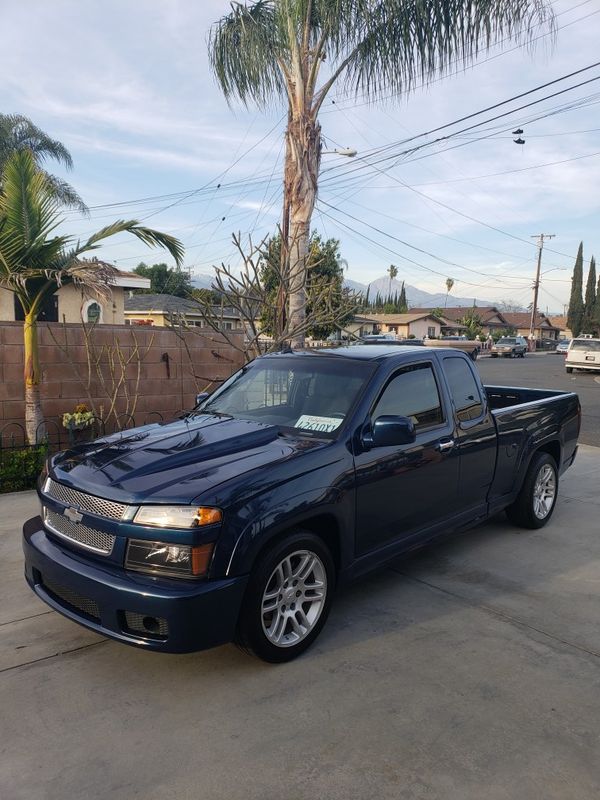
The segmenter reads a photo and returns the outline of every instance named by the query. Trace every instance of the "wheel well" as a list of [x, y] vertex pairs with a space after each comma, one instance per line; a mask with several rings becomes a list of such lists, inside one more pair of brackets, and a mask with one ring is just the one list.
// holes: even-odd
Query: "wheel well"
[[558, 468], [560, 466], [561, 456], [561, 447], [559, 441], [553, 441], [545, 444], [540, 447], [537, 452], [545, 452], [552, 456]]
[[340, 541], [340, 531], [338, 522], [334, 516], [329, 514], [324, 514], [302, 522], [301, 527], [313, 533], [321, 538], [327, 545], [331, 553], [336, 568], [336, 572], [339, 572], [341, 562]]
[[331, 553], [337, 573], [340, 568], [341, 562], [340, 529], [337, 519], [331, 514], [323, 514], [302, 521], [298, 524], [280, 531], [267, 541], [254, 558], [255, 564], [265, 550], [270, 549], [277, 542], [290, 533], [299, 529], [308, 531], [314, 534], [323, 540], [328, 547]]

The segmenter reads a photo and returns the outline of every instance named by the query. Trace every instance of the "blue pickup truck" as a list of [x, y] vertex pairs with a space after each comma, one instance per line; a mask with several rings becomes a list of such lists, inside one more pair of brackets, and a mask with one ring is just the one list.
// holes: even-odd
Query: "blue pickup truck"
[[549, 521], [556, 503], [559, 477], [575, 460], [581, 408], [576, 393], [482, 385], [472, 361], [456, 350], [378, 345], [266, 355], [245, 366], [181, 420], [124, 431], [52, 456], [38, 486], [42, 513], [24, 524], [25, 573], [32, 590], [55, 610], [92, 630], [118, 641], [161, 652], [190, 652], [232, 641], [269, 662], [284, 662], [297, 656], [315, 640], [325, 623], [337, 586], [437, 537], [472, 526], [504, 510], [513, 524], [538, 529]]

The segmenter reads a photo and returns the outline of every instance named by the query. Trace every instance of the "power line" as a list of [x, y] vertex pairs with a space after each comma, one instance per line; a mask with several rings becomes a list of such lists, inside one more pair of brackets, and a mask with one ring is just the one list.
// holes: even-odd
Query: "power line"
[[[404, 151], [387, 156], [375, 162], [367, 160], [373, 155], [377, 155], [401, 144], [397, 143], [379, 148], [369, 154], [363, 155], [360, 159], [363, 163], [350, 169], [346, 169], [343, 174], [344, 178], [351, 174], [373, 166], [378, 163], [416, 152], [424, 147], [428, 147], [443, 141], [447, 141], [457, 135], [510, 115], [583, 86], [600, 80], [600, 75], [548, 95], [483, 121], [474, 124], [453, 133], [422, 144]], [[438, 127], [426, 133], [416, 135], [400, 143], [408, 143], [429, 134], [454, 125], [461, 121], [473, 118], [482, 114], [493, 108], [512, 102], [516, 99], [539, 90], [566, 78], [559, 78], [554, 81], [499, 103], [450, 123]], [[600, 66], [600, 61], [590, 66], [564, 77], [569, 77], [583, 71]], [[336, 169], [332, 166], [325, 174]], [[329, 179], [325, 178], [321, 183], [327, 183]]]

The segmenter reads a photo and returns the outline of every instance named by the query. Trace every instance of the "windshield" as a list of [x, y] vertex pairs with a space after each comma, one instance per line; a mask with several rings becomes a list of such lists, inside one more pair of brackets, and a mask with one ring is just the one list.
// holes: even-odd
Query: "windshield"
[[357, 399], [366, 382], [374, 370], [373, 364], [352, 359], [339, 359], [328, 357], [282, 357], [258, 359], [237, 373], [209, 398], [197, 408], [195, 413], [215, 413], [275, 425], [313, 436], [333, 438]]
[[600, 340], [588, 339], [577, 339], [572, 341], [570, 349], [573, 350], [582, 350], [589, 351], [600, 352]]
[[502, 345], [503, 344], [516, 344], [517, 342], [518, 341], [514, 338], [508, 337], [502, 337], [498, 342], [498, 344]]

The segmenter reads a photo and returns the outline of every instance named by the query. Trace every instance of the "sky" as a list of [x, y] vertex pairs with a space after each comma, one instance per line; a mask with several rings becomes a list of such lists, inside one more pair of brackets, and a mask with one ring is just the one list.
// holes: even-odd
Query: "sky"
[[[375, 104], [333, 89], [320, 115], [324, 143], [318, 203], [312, 227], [326, 237], [338, 237], [348, 279], [365, 283], [385, 274], [391, 262], [398, 267], [398, 277], [429, 292], [445, 291], [446, 277], [455, 280], [452, 294], [526, 306], [531, 302], [539, 233], [556, 235], [544, 246], [539, 307], [560, 314], [569, 297], [570, 279], [578, 243], [583, 240], [586, 268], [591, 254], [600, 255], [600, 79], [574, 89], [574, 85], [600, 76], [599, 66], [431, 135], [420, 135], [599, 62], [597, 43], [600, 37], [600, 0], [555, 0], [557, 34], [553, 44], [540, 28], [534, 50], [508, 42], [480, 56], [479, 62], [398, 99], [385, 96]], [[230, 10], [225, 0], [105, 0], [95, 3], [0, 0], [3, 45], [0, 49], [0, 113], [22, 113], [68, 147], [75, 163], [69, 174], [50, 162], [47, 168], [71, 182], [92, 210], [89, 219], [68, 211], [64, 229], [82, 238], [117, 218], [135, 219], [179, 237], [186, 247], [185, 266], [194, 274], [208, 274], [216, 263], [237, 264], [232, 232], [257, 241], [275, 231], [281, 214], [281, 184], [285, 107], [276, 102], [268, 110], [227, 104], [210, 70], [206, 40], [211, 25]], [[97, 255], [124, 270], [170, 258], [124, 235], [108, 242]], [[358, 151], [353, 160], [330, 151], [346, 146]], [[522, 128], [525, 145], [514, 144], [517, 128]], [[462, 128], [482, 122], [480, 127], [461, 133]], [[542, 99], [525, 110], [516, 107]]]

